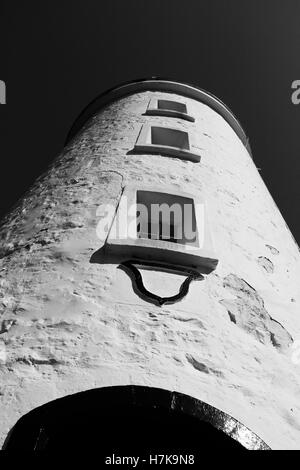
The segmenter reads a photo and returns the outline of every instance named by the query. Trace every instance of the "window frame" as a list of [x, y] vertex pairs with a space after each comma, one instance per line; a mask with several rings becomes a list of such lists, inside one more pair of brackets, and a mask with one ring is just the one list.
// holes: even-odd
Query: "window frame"
[[[184, 103], [163, 97], [156, 97], [150, 99], [145, 115], [158, 116], [164, 116], [168, 117], [179, 118], [191, 122], [195, 122], [195, 118], [189, 114], [188, 109], [188, 105], [184, 101]], [[158, 101], [168, 101], [184, 105], [186, 106], [187, 112], [182, 112], [170, 109], [164, 108], [158, 108]]]
[[[174, 127], [168, 127], [160, 125], [154, 123], [148, 124], [148, 123], [142, 125], [134, 146], [133, 153], [158, 154], [169, 157], [173, 157], [178, 158], [182, 160], [187, 160], [196, 163], [200, 162], [201, 156], [198, 151], [195, 144], [193, 136], [185, 130]], [[174, 146], [161, 144], [154, 144], [151, 142], [152, 128], [159, 128], [172, 131], [182, 132], [187, 134], [188, 138], [189, 149], [186, 149]]]
[[[147, 208], [147, 217], [145, 218], [139, 213], [139, 221], [137, 221], [137, 238], [154, 239], [185, 245], [199, 246], [198, 241], [197, 225], [195, 209], [194, 198], [187, 198], [182, 195], [159, 191], [147, 190], [147, 191], [138, 189], [136, 192], [137, 198], [137, 205], [142, 204]], [[161, 206], [172, 206], [175, 204], [180, 207], [179, 220], [175, 213], [169, 214], [170, 216], [167, 224], [163, 218], [161, 211], [156, 211], [152, 214], [148, 207], [151, 203], [151, 198], [153, 204]], [[191, 213], [192, 221], [192, 231], [194, 228], [194, 238], [190, 240], [185, 238], [184, 231], [186, 224], [185, 204], [192, 204], [192, 209]], [[167, 231], [168, 233], [168, 238], [163, 238]], [[180, 216], [183, 214], [182, 219]], [[178, 238], [180, 234], [180, 239]]]
[[[143, 185], [127, 185], [124, 188], [106, 239], [105, 247], [106, 253], [113, 256], [117, 256], [119, 261], [128, 260], [132, 260], [136, 262], [150, 261], [162, 267], [170, 267], [176, 270], [176, 266], [179, 270], [194, 271], [201, 273], [208, 274], [214, 270], [219, 262], [214, 250], [212, 235], [210, 229], [210, 225], [208, 211], [203, 200], [197, 195], [181, 192], [176, 188], [168, 186], [163, 188], [155, 186]], [[197, 245], [182, 244], [158, 239], [138, 238], [136, 213], [137, 197], [137, 191], [146, 191], [160, 193], [166, 193], [170, 195], [193, 199], [194, 203], [197, 235]], [[134, 229], [129, 238], [127, 229], [129, 226]], [[118, 224], [122, 232], [116, 236]], [[200, 225], [200, 218], [204, 217], [205, 223]]]

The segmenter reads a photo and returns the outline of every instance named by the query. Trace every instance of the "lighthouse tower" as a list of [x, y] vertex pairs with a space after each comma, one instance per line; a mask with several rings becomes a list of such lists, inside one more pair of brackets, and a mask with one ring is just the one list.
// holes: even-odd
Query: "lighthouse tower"
[[111, 449], [123, 456], [127, 449], [182, 449], [200, 450], [204, 448], [300, 449], [300, 363], [297, 347], [300, 338], [299, 293], [300, 263], [298, 247], [257, 171], [245, 133], [231, 111], [216, 97], [194, 86], [166, 80], [151, 79], [128, 83], [108, 91], [90, 104], [75, 122], [64, 150], [2, 222], [0, 254], [0, 445], [12, 450], [90, 448], [96, 447], [108, 455]]

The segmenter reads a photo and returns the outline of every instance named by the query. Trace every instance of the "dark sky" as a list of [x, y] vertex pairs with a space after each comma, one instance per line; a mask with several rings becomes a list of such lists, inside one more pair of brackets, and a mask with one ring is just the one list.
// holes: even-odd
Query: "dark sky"
[[103, 91], [123, 81], [144, 77], [159, 76], [190, 82], [215, 94], [229, 106], [239, 119], [250, 138], [255, 163], [295, 237], [300, 243], [300, 225], [298, 204], [300, 200], [300, 107], [291, 103], [291, 83], [300, 77], [300, 0], [108, 0], [5, 1], [0, 0], [0, 34], [1, 46], [0, 79], [7, 82], [7, 105], [0, 105], [0, 154], [1, 160], [0, 215], [8, 209], [61, 149], [69, 129], [76, 117], [85, 105]]

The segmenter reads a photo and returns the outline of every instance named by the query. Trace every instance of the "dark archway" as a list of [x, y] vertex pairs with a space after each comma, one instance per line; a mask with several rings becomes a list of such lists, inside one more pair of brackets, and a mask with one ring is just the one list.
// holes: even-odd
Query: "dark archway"
[[172, 452], [178, 454], [193, 453], [209, 449], [230, 449], [234, 450], [259, 449], [268, 449], [267, 445], [257, 436], [233, 418], [221, 411], [207, 404], [186, 395], [155, 388], [139, 386], [117, 386], [91, 390], [72, 395], [53, 401], [30, 412], [21, 418], [14, 427], [7, 438], [4, 446], [6, 450], [89, 451], [97, 451], [98, 455], [103, 457], [114, 454], [125, 455], [142, 455]]

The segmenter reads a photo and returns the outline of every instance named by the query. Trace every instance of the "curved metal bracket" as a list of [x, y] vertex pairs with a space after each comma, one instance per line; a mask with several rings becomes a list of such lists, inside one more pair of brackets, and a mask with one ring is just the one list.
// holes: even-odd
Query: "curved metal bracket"
[[[193, 280], [201, 280], [205, 278], [202, 275], [194, 271], [184, 271], [179, 269], [175, 271], [164, 266], [158, 266], [157, 264], [146, 262], [142, 264], [131, 261], [127, 261], [120, 264], [119, 267], [127, 273], [131, 279], [135, 293], [145, 300], [159, 306], [176, 303], [187, 295], [190, 285]], [[142, 276], [137, 266], [138, 265], [147, 267], [160, 268], [161, 271], [177, 272], [181, 274], [186, 274], [187, 276], [181, 285], [178, 293], [172, 296], [168, 297], [161, 297], [151, 292], [145, 287]]]

